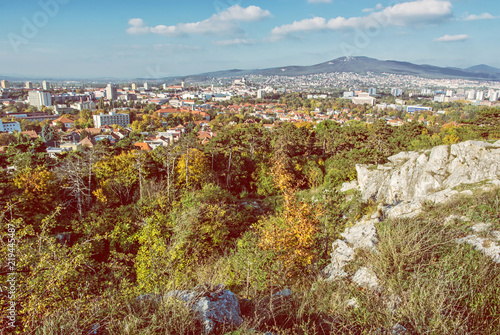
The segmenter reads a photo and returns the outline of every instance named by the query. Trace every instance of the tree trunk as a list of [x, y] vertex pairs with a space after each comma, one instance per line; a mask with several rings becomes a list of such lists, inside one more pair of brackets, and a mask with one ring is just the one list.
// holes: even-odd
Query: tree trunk
[[227, 178], [226, 182], [228, 190], [229, 189], [230, 183], [230, 175], [231, 165], [232, 155], [232, 151], [233, 149], [231, 145], [230, 152], [228, 166]]

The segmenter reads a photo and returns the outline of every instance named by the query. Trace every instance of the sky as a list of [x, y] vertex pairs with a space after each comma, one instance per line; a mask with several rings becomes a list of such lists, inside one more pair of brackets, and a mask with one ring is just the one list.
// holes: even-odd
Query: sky
[[195, 74], [219, 70], [264, 68], [294, 65], [313, 65], [344, 56], [365, 56], [385, 60], [395, 60], [449, 67], [466, 67], [483, 64], [500, 68], [500, 48], [498, 33], [500, 29], [500, 1], [487, 0], [269, 0], [265, 1], [229, 0], [178, 1], [164, 0], [26, 0], [18, 1], [0, 0], [0, 76], [22, 76], [30, 78], [145, 78], [150, 79]]

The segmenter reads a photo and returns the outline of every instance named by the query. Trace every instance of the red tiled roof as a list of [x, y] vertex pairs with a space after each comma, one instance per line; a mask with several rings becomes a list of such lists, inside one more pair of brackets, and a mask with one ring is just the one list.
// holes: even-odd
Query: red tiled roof
[[133, 143], [135, 144], [133, 145], [137, 147], [141, 150], [147, 151], [151, 151], [152, 149], [149, 145], [149, 144], [142, 142]]

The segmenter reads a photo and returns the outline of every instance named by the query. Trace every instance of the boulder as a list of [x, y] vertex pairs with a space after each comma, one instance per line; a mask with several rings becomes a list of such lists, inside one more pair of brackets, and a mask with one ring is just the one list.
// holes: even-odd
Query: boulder
[[365, 288], [372, 290], [377, 290], [379, 285], [378, 283], [378, 279], [372, 270], [368, 268], [364, 267], [362, 267], [357, 271], [351, 279], [351, 280], [359, 286]]
[[344, 232], [340, 234], [345, 240], [348, 243], [352, 244], [353, 249], [362, 248], [373, 250], [378, 242], [377, 234], [376, 229], [374, 223], [378, 223], [378, 219], [375, 219], [367, 221], [362, 221], [354, 226], [347, 228]]
[[213, 288], [206, 285], [196, 287], [194, 290], [174, 291], [168, 292], [164, 298], [173, 298], [181, 300], [187, 303], [191, 310], [195, 312], [204, 329], [204, 333], [208, 334], [214, 332], [217, 324], [223, 324], [238, 327], [243, 323], [239, 303], [237, 297], [230, 290], [225, 290], [223, 285], [218, 285]]

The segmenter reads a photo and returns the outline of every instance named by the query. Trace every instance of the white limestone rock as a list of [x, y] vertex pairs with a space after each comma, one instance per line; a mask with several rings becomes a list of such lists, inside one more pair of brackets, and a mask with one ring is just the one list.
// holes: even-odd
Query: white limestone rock
[[332, 243], [331, 263], [322, 271], [327, 276], [326, 281], [331, 281], [346, 277], [347, 277], [347, 273], [342, 268], [354, 259], [354, 249], [348, 246], [347, 243], [341, 240], [337, 240]]
[[[438, 193], [444, 190], [449, 193], [457, 186], [464, 184], [472, 184], [487, 180], [500, 185], [500, 151], [498, 142], [492, 145], [486, 142], [476, 141], [468, 141], [457, 144], [439, 146], [424, 152], [403, 152], [388, 158], [390, 163], [376, 168], [363, 165], [357, 165], [359, 189], [364, 200], [372, 198], [377, 201], [389, 204], [404, 201], [431, 200], [437, 202], [446, 201], [450, 194]], [[470, 195], [470, 191], [463, 193]]]
[[197, 317], [203, 326], [204, 332], [208, 334], [214, 331], [217, 323], [232, 325], [236, 327], [240, 326], [243, 322], [239, 304], [237, 297], [230, 291], [226, 290], [225, 291], [221, 285], [219, 288], [211, 292], [186, 291], [178, 291], [178, 290], [169, 292], [164, 296], [167, 298], [175, 298], [186, 302], [191, 309], [196, 312]]
[[362, 267], [357, 271], [351, 279], [351, 280], [359, 286], [362, 287], [372, 290], [377, 290], [379, 285], [378, 283], [378, 279], [372, 270], [368, 268], [364, 267]]
[[490, 230], [491, 226], [491, 224], [489, 223], [478, 223], [474, 225], [471, 228], [472, 231], [477, 233], [478, 232], [485, 232]]
[[463, 238], [457, 239], [457, 243], [466, 243], [471, 245], [477, 250], [489, 257], [495, 262], [500, 264], [500, 247], [493, 241], [491, 239], [478, 237], [477, 235], [470, 235]]
[[340, 191], [342, 192], [346, 192], [350, 190], [354, 190], [358, 189], [358, 184], [357, 180], [352, 180], [354, 181], [348, 182], [343, 183]]
[[369, 249], [373, 251], [378, 241], [376, 229], [374, 223], [379, 221], [376, 218], [372, 221], [363, 221], [359, 224], [348, 228], [342, 233], [340, 235], [344, 238], [346, 242], [350, 243], [354, 249], [360, 248], [364, 248]]
[[352, 308], [359, 308], [359, 304], [357, 299], [356, 298], [352, 298], [347, 301], [346, 302], [346, 306]]

